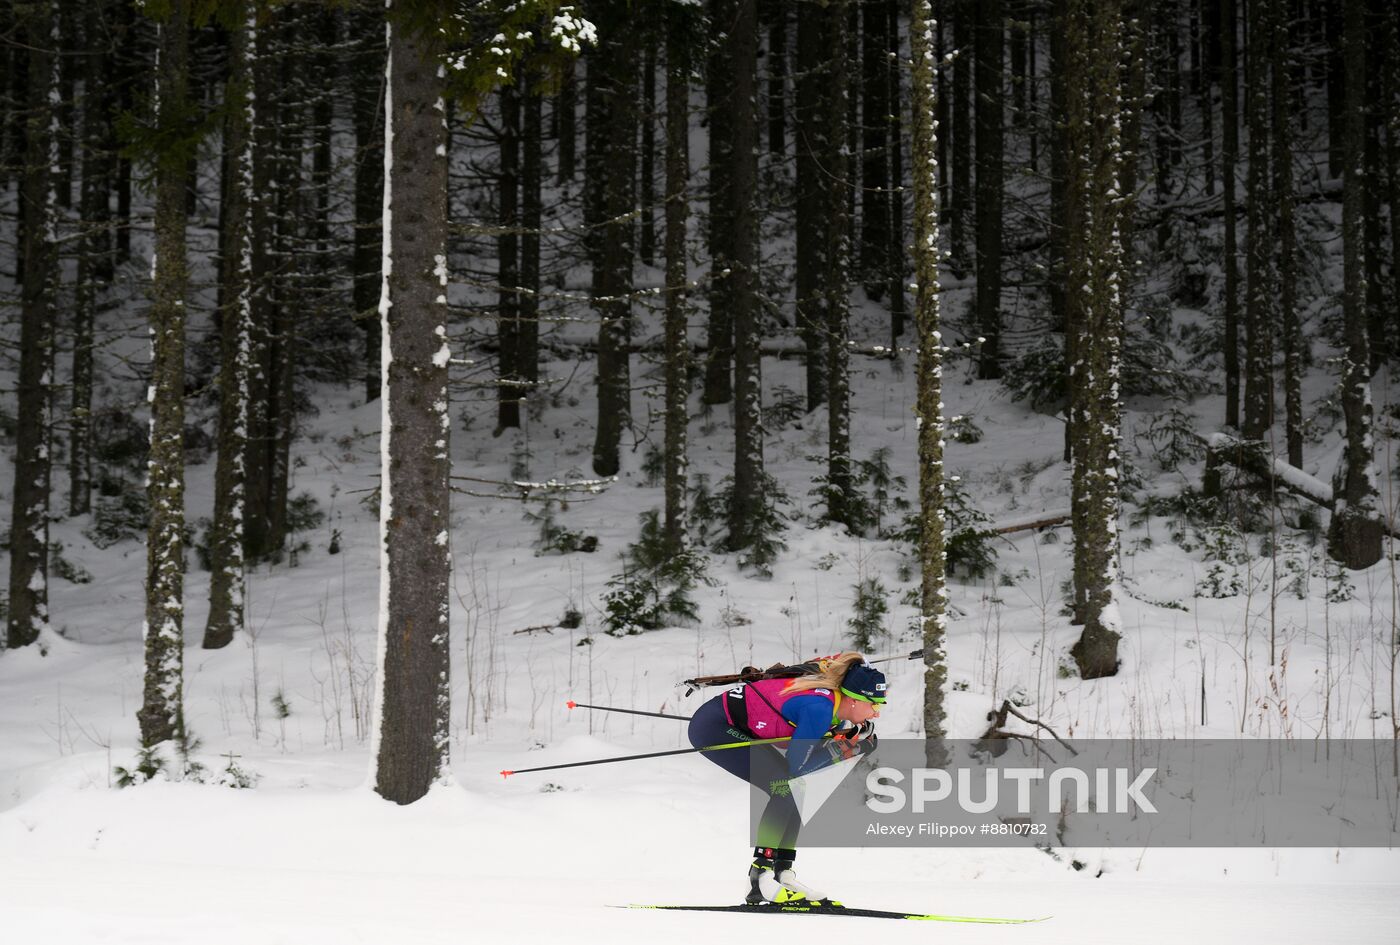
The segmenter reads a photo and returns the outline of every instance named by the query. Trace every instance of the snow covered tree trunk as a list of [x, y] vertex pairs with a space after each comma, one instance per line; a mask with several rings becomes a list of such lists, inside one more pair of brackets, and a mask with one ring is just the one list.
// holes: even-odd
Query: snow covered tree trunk
[[449, 750], [450, 476], [447, 321], [447, 140], [443, 69], [433, 44], [432, 13], [447, 11], [418, 4], [401, 14], [390, 8], [385, 121], [383, 286], [380, 306], [383, 328], [380, 530], [381, 546], [377, 723], [374, 728], [375, 792], [399, 804], [411, 803], [448, 775]]
[[15, 422], [15, 467], [10, 539], [10, 562], [7, 646], [13, 648], [35, 643], [48, 628], [48, 537], [53, 340], [60, 277], [57, 232], [57, 114], [54, 104], [59, 78], [58, 2], [52, 0], [17, 10], [28, 61], [24, 165], [21, 172], [22, 248], [19, 366]]
[[806, 409], [811, 412], [827, 398], [826, 299], [821, 289], [828, 262], [827, 228], [831, 202], [830, 180], [821, 164], [832, 149], [830, 139], [834, 132], [827, 126], [823, 103], [830, 87], [824, 53], [829, 25], [825, 11], [809, 3], [799, 6], [796, 28], [796, 56], [794, 84], [795, 222], [795, 275], [796, 317], [805, 352]]
[[[844, 183], [854, 165], [850, 155], [835, 147], [822, 156], [821, 170], [830, 182], [826, 231], [826, 266], [822, 275], [826, 321], [828, 444], [826, 511], [828, 520], [854, 527], [849, 499], [853, 487], [850, 448], [849, 303], [848, 264], [851, 256]], [[846, 0], [828, 0], [825, 61], [829, 70], [824, 124], [830, 129], [839, 129], [850, 112], [845, 97], [849, 88], [846, 39], [840, 27], [847, 19]], [[842, 136], [834, 134], [827, 140], [838, 143]]]
[[1345, 349], [1341, 367], [1340, 394], [1346, 425], [1346, 442], [1334, 485], [1335, 506], [1328, 536], [1329, 554], [1344, 566], [1358, 571], [1374, 564], [1382, 556], [1383, 525], [1379, 518], [1378, 487], [1373, 452], [1373, 425], [1370, 374], [1364, 225], [1367, 184], [1365, 178], [1366, 0], [1345, 0], [1345, 43], [1347, 103], [1342, 229], [1343, 247], [1343, 310]]
[[870, 300], [880, 302], [888, 288], [889, 240], [891, 208], [890, 147], [890, 84], [888, 79], [889, 9], [884, 0], [868, 0], [858, 5], [862, 16], [862, 37], [863, 147], [860, 157], [861, 199], [859, 261], [860, 279]]
[[1238, 121], [1237, 23], [1235, 0], [1222, 0], [1220, 41], [1221, 47], [1222, 153], [1222, 174], [1224, 297], [1223, 356], [1225, 364], [1225, 425], [1233, 429], [1240, 428], [1240, 395], [1238, 285], [1236, 198], [1236, 170], [1238, 158]]
[[682, 551], [687, 545], [686, 519], [687, 515], [689, 352], [687, 341], [688, 297], [686, 245], [686, 221], [688, 217], [690, 46], [695, 24], [686, 5], [670, 4], [665, 13], [666, 45], [665, 233], [664, 244], [666, 263], [665, 330], [665, 499], [663, 535], [669, 548]]
[[[149, 747], [183, 735], [182, 672], [183, 659], [184, 475], [183, 433], [184, 413], [185, 298], [189, 282], [186, 255], [186, 154], [183, 148], [170, 148], [156, 157], [153, 299], [148, 318], [152, 347], [152, 363], [148, 400], [151, 412], [147, 488], [148, 511], [144, 686], [142, 707], [137, 714], [143, 746]], [[190, 10], [188, 0], [173, 0], [161, 25], [156, 94], [157, 124], [164, 132], [175, 133], [187, 119], [188, 37]]]
[[257, 55], [257, 12], [251, 0], [243, 0], [238, 24], [231, 33], [230, 69], [225, 100], [230, 105], [225, 125], [225, 144], [228, 156], [224, 244], [230, 257], [225, 263], [224, 310], [222, 314], [220, 346], [218, 456], [216, 463], [214, 513], [208, 539], [211, 573], [209, 612], [202, 647], [213, 650], [227, 645], [244, 625], [245, 582], [243, 548], [246, 493], [246, 455], [248, 439], [248, 384], [251, 350], [253, 239], [251, 216], [253, 175], [253, 135], [257, 105], [254, 93], [253, 64]]
[[1069, 152], [1068, 188], [1074, 195], [1069, 225], [1067, 300], [1076, 334], [1071, 372], [1075, 439], [1072, 481], [1076, 615], [1085, 628], [1071, 652], [1084, 679], [1115, 674], [1120, 623], [1116, 598], [1118, 544], [1120, 411], [1119, 364], [1122, 329], [1121, 288], [1122, 270], [1120, 166], [1121, 93], [1120, 78], [1122, 21], [1120, 0], [1069, 0], [1065, 18]]
[[730, 296], [734, 329], [734, 402], [735, 458], [733, 498], [728, 512], [731, 550], [741, 550], [751, 546], [764, 490], [763, 430], [761, 424], [761, 375], [758, 265], [760, 252], [759, 212], [757, 197], [758, 114], [756, 96], [757, 0], [735, 0], [733, 27], [729, 32], [728, 53], [732, 85], [729, 218], [732, 228], [731, 249], [733, 254]]
[[[911, 95], [911, 152], [914, 211], [915, 322], [918, 341], [917, 394], [921, 579], [920, 612], [925, 670], [923, 725], [925, 738], [936, 742], [946, 737], [945, 687], [948, 679], [945, 640], [947, 626], [946, 541], [943, 453], [945, 428], [942, 398], [942, 346], [939, 291], [939, 179], [935, 95], [936, 58], [932, 9], [929, 0], [913, 0], [910, 32], [913, 67]], [[935, 766], [945, 759], [929, 758]]]
[[597, 364], [598, 410], [592, 467], [598, 476], [612, 476], [620, 470], [620, 444], [623, 431], [630, 427], [630, 368], [629, 345], [636, 221], [631, 218], [636, 191], [637, 125], [636, 97], [638, 69], [636, 38], [624, 0], [610, 0], [597, 13], [600, 42], [589, 63], [589, 89], [596, 89], [598, 103], [590, 114], [589, 141], [598, 135], [596, 163], [589, 159], [588, 176], [597, 175], [601, 201], [598, 239], [593, 308], [600, 320]]
[[356, 59], [353, 74], [362, 77], [354, 83], [353, 106], [356, 152], [354, 181], [353, 304], [355, 317], [365, 330], [365, 394], [367, 403], [379, 397], [382, 385], [380, 344], [382, 331], [377, 312], [382, 276], [380, 271], [382, 235], [381, 222], [383, 175], [382, 81], [369, 78], [384, 75], [383, 60], [382, 23], [377, 12], [356, 12], [350, 14], [350, 28], [355, 38]]
[[1280, 310], [1284, 363], [1285, 426], [1288, 463], [1301, 468], [1303, 460], [1303, 411], [1301, 385], [1306, 342], [1297, 310], [1297, 274], [1291, 117], [1292, 113], [1289, 75], [1292, 69], [1289, 55], [1291, 11], [1291, 0], [1269, 0], [1273, 7], [1271, 22], [1272, 119], [1273, 203], [1276, 209], [1276, 271], [1278, 276], [1277, 295]]
[[518, 367], [519, 313], [520, 298], [517, 288], [520, 284], [518, 219], [520, 130], [520, 98], [518, 89], [508, 85], [502, 87], [498, 94], [500, 113], [498, 144], [499, 170], [497, 177], [498, 221], [502, 229], [497, 238], [497, 328], [498, 350], [497, 420], [495, 434], [520, 427], [520, 400], [522, 392]]
[[1249, 64], [1246, 86], [1247, 120], [1249, 131], [1246, 214], [1247, 218], [1244, 395], [1243, 437], [1247, 440], [1263, 440], [1271, 425], [1273, 408], [1272, 341], [1277, 325], [1273, 302], [1277, 288], [1274, 261], [1274, 215], [1270, 171], [1270, 120], [1268, 68], [1272, 32], [1269, 11], [1271, 0], [1258, 0], [1249, 4], [1247, 25]]
[[978, 329], [982, 339], [978, 368], [979, 379], [1001, 378], [1001, 314], [1004, 150], [1003, 15], [1001, 0], [979, 0], [975, 27], [976, 225], [976, 308]]

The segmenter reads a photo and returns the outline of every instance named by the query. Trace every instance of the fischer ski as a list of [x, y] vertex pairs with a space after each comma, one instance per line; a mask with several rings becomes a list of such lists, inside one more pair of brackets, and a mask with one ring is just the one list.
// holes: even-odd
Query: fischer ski
[[780, 903], [725, 905], [659, 905], [631, 904], [617, 908], [681, 911], [693, 911], [762, 914], [785, 914], [825, 915], [920, 921], [931, 921], [976, 924], [1025, 924], [1047, 920], [1049, 916], [1029, 919], [961, 916], [853, 908], [828, 900], [815, 902], [799, 901]]

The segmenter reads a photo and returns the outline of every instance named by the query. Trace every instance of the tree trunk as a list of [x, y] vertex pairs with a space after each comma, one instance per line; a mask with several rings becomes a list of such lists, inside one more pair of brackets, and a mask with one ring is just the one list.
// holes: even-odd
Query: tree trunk
[[787, 99], [786, 80], [787, 74], [788, 0], [763, 0], [766, 6], [766, 14], [769, 22], [767, 55], [768, 79], [768, 150], [774, 157], [782, 158], [786, 151], [786, 119]]
[[1003, 169], [1003, 17], [1001, 0], [981, 0], [977, 5], [978, 20], [975, 27], [976, 169], [976, 272], [977, 276], [976, 307], [981, 343], [978, 371], [980, 379], [998, 379], [1002, 374], [1000, 345], [1001, 323]]
[[1067, 301], [1077, 333], [1073, 388], [1076, 439], [1073, 458], [1074, 580], [1077, 615], [1085, 628], [1071, 652], [1085, 680], [1117, 673], [1120, 620], [1116, 601], [1119, 497], [1117, 472], [1120, 452], [1119, 355], [1122, 334], [1121, 281], [1120, 85], [1122, 18], [1119, 0], [1068, 0], [1065, 22], [1068, 75], [1066, 79], [1069, 150], [1069, 190], [1077, 195], [1069, 222]]
[[[948, 679], [945, 640], [947, 626], [946, 533], [943, 458], [945, 427], [942, 406], [942, 344], [939, 305], [939, 239], [937, 127], [929, 118], [937, 113], [934, 101], [936, 61], [930, 0], [914, 0], [910, 35], [913, 70], [911, 97], [911, 154], [914, 207], [915, 326], [918, 338], [917, 402], [919, 475], [921, 591], [920, 602], [925, 689], [922, 719], [925, 739], [937, 746], [946, 736], [945, 687]], [[947, 764], [939, 751], [929, 764]]]
[[382, 386], [380, 346], [382, 331], [377, 312], [382, 280], [381, 263], [383, 192], [383, 55], [382, 21], [374, 14], [351, 13], [351, 22], [356, 38], [358, 66], [356, 71], [366, 79], [354, 82], [353, 100], [356, 143], [354, 206], [355, 216], [353, 255], [353, 306], [356, 320], [363, 326], [365, 337], [365, 397], [367, 403], [379, 397]]
[[[144, 688], [143, 705], [137, 714], [143, 746], [148, 747], [183, 736], [182, 677], [183, 656], [184, 474], [183, 436], [184, 404], [185, 299], [188, 285], [186, 254], [185, 154], [181, 148], [171, 148], [157, 157], [153, 302], [149, 314], [152, 360], [149, 401], [151, 416], [147, 490], [148, 512]], [[169, 134], [184, 120], [188, 71], [189, 0], [173, 0], [162, 23], [156, 93], [158, 125]]]
[[[593, 470], [599, 476], [613, 476], [620, 468], [619, 448], [623, 430], [630, 426], [630, 364], [628, 352], [635, 231], [634, 221], [627, 219], [635, 204], [637, 117], [635, 106], [637, 87], [637, 54], [635, 33], [625, 27], [629, 17], [624, 0], [611, 0], [596, 12], [600, 40], [590, 63], [589, 86], [597, 85], [597, 113], [602, 150], [599, 165], [589, 167], [588, 174], [601, 174], [601, 219], [609, 222], [598, 230], [600, 241], [593, 307], [600, 319], [598, 363], [598, 419], [593, 451]], [[591, 140], [596, 130], [591, 123], [588, 130]]]
[[657, 120], [656, 99], [656, 30], [653, 24], [655, 16], [644, 12], [643, 39], [644, 45], [641, 74], [642, 90], [640, 126], [641, 133], [639, 193], [638, 209], [641, 214], [638, 253], [641, 263], [649, 267], [655, 264], [654, 179], [655, 181], [655, 125]]
[[251, 0], [243, 0], [240, 20], [231, 35], [230, 70], [225, 100], [230, 106], [224, 128], [229, 167], [224, 220], [227, 230], [224, 242], [230, 257], [222, 268], [226, 280], [221, 324], [218, 449], [214, 513], [209, 535], [209, 551], [211, 571], [210, 606], [202, 647], [213, 650], [227, 645], [244, 625], [244, 560], [243, 555], [248, 427], [253, 237], [251, 228], [253, 137], [257, 109], [253, 81], [253, 64], [257, 56], [257, 12]]
[[674, 553], [687, 547], [687, 438], [689, 378], [689, 350], [687, 344], [688, 296], [686, 245], [686, 222], [688, 214], [690, 36], [694, 28], [693, 17], [686, 5], [671, 4], [665, 13], [666, 47], [665, 231], [666, 278], [665, 327], [665, 501], [663, 534], [667, 545]]
[[48, 597], [48, 540], [53, 341], [59, 283], [57, 183], [50, 169], [58, 159], [58, 117], [51, 103], [57, 92], [59, 65], [53, 37], [57, 34], [58, 3], [34, 3], [17, 12], [27, 54], [25, 147], [21, 180], [23, 244], [19, 366], [15, 421], [15, 471], [10, 536], [10, 560], [7, 647], [14, 648], [35, 643], [49, 628]]
[[539, 382], [539, 292], [541, 288], [540, 263], [540, 231], [542, 224], [542, 143], [541, 96], [537, 81], [527, 73], [522, 85], [524, 124], [522, 138], [521, 193], [520, 279], [523, 290], [518, 302], [519, 317], [515, 369], [522, 384], [518, 395], [523, 401]]
[[866, 0], [857, 4], [862, 18], [862, 36], [863, 145], [860, 162], [861, 202], [859, 254], [860, 279], [869, 298], [877, 302], [883, 298], [888, 285], [890, 224], [892, 187], [889, 163], [891, 148], [890, 120], [891, 109], [888, 73], [888, 6], [883, 0]]
[[1270, 172], [1270, 121], [1268, 67], [1272, 31], [1269, 18], [1270, 0], [1255, 0], [1249, 4], [1248, 19], [1249, 68], [1247, 72], [1247, 118], [1249, 129], [1249, 153], [1246, 207], [1248, 234], [1246, 263], [1245, 358], [1243, 437], [1248, 440], [1263, 439], [1272, 423], [1273, 389], [1272, 362], [1272, 338], [1278, 324], [1272, 304], [1277, 287], [1273, 267], [1274, 245], [1273, 209]]
[[1291, 66], [1289, 57], [1291, 0], [1269, 0], [1273, 6], [1271, 45], [1273, 139], [1272, 144], [1273, 178], [1273, 204], [1277, 211], [1275, 268], [1278, 275], [1277, 297], [1281, 313], [1281, 328], [1284, 356], [1285, 423], [1288, 463], [1301, 468], [1303, 460], [1303, 411], [1301, 387], [1306, 340], [1302, 334], [1296, 299], [1297, 272], [1296, 268], [1290, 85]]
[[1370, 374], [1365, 249], [1365, 202], [1370, 195], [1365, 176], [1365, 116], [1366, 36], [1365, 0], [1345, 0], [1346, 140], [1342, 226], [1344, 278], [1343, 313], [1346, 348], [1342, 364], [1340, 397], [1346, 422], [1346, 443], [1334, 484], [1335, 505], [1328, 538], [1329, 554], [1348, 569], [1359, 570], [1371, 566], [1381, 558], [1383, 528], [1379, 520], [1378, 493], [1372, 448], [1373, 426]]
[[1236, 0], [1222, 0], [1220, 40], [1221, 44], [1222, 148], [1222, 194], [1224, 237], [1224, 308], [1225, 425], [1231, 429], [1240, 429], [1240, 375], [1238, 345], [1238, 277], [1236, 225], [1236, 167], [1238, 156], [1237, 73]]
[[889, 346], [892, 358], [898, 351], [899, 340], [904, 334], [907, 315], [905, 290], [906, 256], [903, 180], [903, 124], [901, 116], [901, 88], [902, 62], [899, 26], [899, 11], [902, 0], [884, 0], [886, 8], [887, 39], [885, 80], [888, 86], [890, 173], [891, 192], [886, 275], [890, 296], [891, 334]]
[[707, 100], [709, 116], [709, 245], [711, 268], [707, 294], [709, 303], [708, 350], [701, 400], [709, 406], [729, 403], [733, 395], [731, 374], [735, 353], [733, 313], [733, 276], [725, 273], [732, 267], [733, 205], [731, 173], [732, 161], [733, 112], [736, 107], [731, 51], [737, 0], [710, 0], [711, 49], [707, 64]]
[[[381, 303], [385, 349], [384, 422], [381, 437], [381, 583], [378, 723], [374, 729], [375, 791], [387, 799], [403, 805], [417, 800], [449, 773], [450, 483], [447, 305], [445, 298], [447, 152], [443, 85], [429, 31], [413, 29], [390, 9], [385, 131], [384, 282]], [[403, 18], [424, 15], [419, 7]]]
[[805, 346], [806, 407], [809, 413], [825, 402], [827, 393], [826, 300], [821, 288], [828, 264], [827, 246], [832, 190], [823, 163], [834, 149], [831, 142], [835, 132], [827, 126], [823, 104], [831, 85], [828, 73], [831, 64], [824, 60], [828, 16], [817, 6], [803, 6], [797, 19], [797, 50], [794, 117], [796, 250], [795, 288], [797, 325]]
[[517, 290], [520, 283], [518, 225], [520, 113], [519, 90], [509, 85], [501, 88], [498, 94], [500, 107], [499, 168], [497, 179], [498, 221], [502, 229], [497, 238], [497, 274], [498, 292], [497, 327], [498, 349], [497, 422], [494, 435], [520, 426], [520, 401], [522, 392], [518, 367], [519, 309], [520, 296]]
[[972, 208], [972, 115], [970, 105], [972, 62], [974, 54], [973, 36], [976, 18], [975, 0], [947, 0], [951, 13], [954, 50], [952, 93], [952, 175], [948, 217], [950, 233], [949, 266], [960, 279], [967, 271], [967, 220]]
[[759, 212], [757, 194], [758, 117], [756, 96], [757, 0], [736, 0], [733, 27], [728, 33], [728, 58], [733, 82], [730, 160], [731, 199], [728, 213], [732, 228], [733, 274], [731, 278], [734, 333], [734, 403], [735, 455], [733, 498], [728, 512], [731, 551], [749, 548], [755, 537], [755, 524], [764, 499], [764, 465], [761, 417], [761, 378], [758, 269], [759, 255]]
[[[849, 317], [849, 291], [847, 269], [850, 247], [847, 241], [848, 225], [844, 216], [847, 206], [841, 194], [845, 187], [836, 188], [837, 199], [828, 201], [826, 268], [823, 275], [825, 300], [827, 353], [828, 461], [826, 491], [826, 511], [828, 520], [854, 528], [857, 524], [853, 518], [850, 498], [853, 487], [850, 448]], [[829, 63], [829, 83], [827, 89], [825, 123], [829, 129], [837, 129], [850, 110], [842, 92], [848, 94], [846, 44], [840, 28], [846, 17], [846, 0], [829, 0], [827, 13], [830, 18], [824, 59]], [[824, 157], [823, 169], [833, 183], [844, 182], [848, 176], [847, 154], [832, 148]], [[839, 136], [833, 135], [830, 140], [839, 141]]]
[[1325, 24], [1327, 59], [1328, 144], [1329, 172], [1333, 179], [1342, 177], [1344, 172], [1347, 127], [1346, 120], [1350, 104], [1346, 83], [1349, 77], [1344, 56], [1347, 47], [1343, 37], [1346, 0], [1325, 0]]
[[556, 182], [561, 185], [574, 179], [576, 164], [576, 112], [577, 83], [574, 64], [572, 60], [564, 67], [558, 94], [554, 101], [558, 144], [557, 169]]

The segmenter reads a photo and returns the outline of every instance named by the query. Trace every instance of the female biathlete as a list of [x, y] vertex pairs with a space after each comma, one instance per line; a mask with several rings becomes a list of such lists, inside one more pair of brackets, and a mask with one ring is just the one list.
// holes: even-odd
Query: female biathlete
[[754, 859], [749, 871], [750, 889], [745, 900], [750, 903], [824, 900], [828, 897], [797, 881], [793, 866], [801, 821], [788, 781], [876, 747], [873, 724], [886, 700], [886, 676], [864, 662], [862, 654], [849, 652], [810, 663], [813, 672], [794, 678], [775, 678], [739, 685], [706, 702], [694, 715], [687, 732], [694, 747], [791, 736], [784, 755], [776, 746], [704, 752], [706, 758], [769, 794], [757, 828]]

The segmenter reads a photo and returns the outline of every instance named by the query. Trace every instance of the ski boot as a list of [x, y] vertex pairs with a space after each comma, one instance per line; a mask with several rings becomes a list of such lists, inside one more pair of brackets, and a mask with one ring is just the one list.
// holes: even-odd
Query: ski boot
[[825, 895], [798, 881], [793, 870], [793, 863], [796, 851], [791, 849], [757, 848], [754, 852], [755, 858], [749, 870], [750, 889], [745, 901], [750, 904], [807, 902], [814, 906], [828, 905], [830, 901]]

